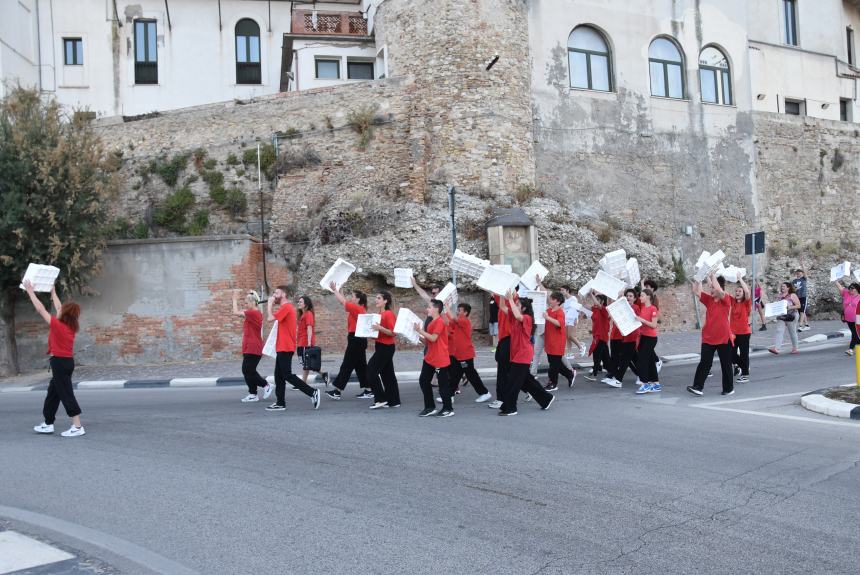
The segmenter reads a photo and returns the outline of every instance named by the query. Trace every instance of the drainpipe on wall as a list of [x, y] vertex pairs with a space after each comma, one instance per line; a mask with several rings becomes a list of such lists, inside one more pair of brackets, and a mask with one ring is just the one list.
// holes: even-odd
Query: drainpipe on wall
[[39, 93], [42, 94], [42, 69], [41, 46], [41, 27], [40, 12], [39, 8], [40, 0], [36, 0], [35, 5], [36, 9], [37, 47], [37, 78], [38, 76], [37, 84]]

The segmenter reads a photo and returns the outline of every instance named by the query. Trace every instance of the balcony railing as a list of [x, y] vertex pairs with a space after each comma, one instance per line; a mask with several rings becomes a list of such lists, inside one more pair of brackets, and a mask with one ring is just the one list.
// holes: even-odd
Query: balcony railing
[[368, 36], [367, 22], [360, 12], [328, 12], [295, 10], [293, 14], [291, 33], [295, 34], [361, 36]]

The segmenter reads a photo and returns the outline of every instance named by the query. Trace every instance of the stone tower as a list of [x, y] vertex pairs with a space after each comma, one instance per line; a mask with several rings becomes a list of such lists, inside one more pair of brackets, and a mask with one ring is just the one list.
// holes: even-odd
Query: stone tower
[[[534, 185], [534, 161], [529, 60], [527, 2], [522, 0], [383, 0], [375, 17], [376, 48], [386, 47], [389, 77], [405, 77], [409, 81], [411, 153], [413, 157], [412, 190], [424, 190], [425, 197], [438, 197], [447, 184], [456, 184], [460, 192], [482, 196], [511, 194], [519, 185]], [[488, 71], [486, 65], [499, 56]]]

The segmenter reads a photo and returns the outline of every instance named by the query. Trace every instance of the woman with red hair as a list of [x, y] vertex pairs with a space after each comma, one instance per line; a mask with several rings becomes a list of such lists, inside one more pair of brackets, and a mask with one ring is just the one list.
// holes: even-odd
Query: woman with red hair
[[38, 433], [52, 434], [54, 430], [54, 423], [60, 403], [64, 406], [67, 414], [73, 421], [70, 429], [61, 433], [62, 437], [73, 437], [85, 435], [85, 431], [80, 420], [81, 410], [75, 398], [71, 377], [75, 366], [73, 353], [75, 336], [79, 328], [80, 305], [71, 301], [62, 304], [53, 287], [51, 291], [51, 300], [58, 315], [52, 316], [37, 297], [30, 281], [25, 281], [24, 286], [38, 314], [49, 324], [48, 349], [52, 374], [43, 408], [44, 422], [33, 429]]

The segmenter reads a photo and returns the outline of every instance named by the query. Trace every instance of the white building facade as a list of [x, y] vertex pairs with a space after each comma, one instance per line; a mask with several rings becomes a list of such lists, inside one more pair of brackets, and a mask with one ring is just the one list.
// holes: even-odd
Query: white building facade
[[239, 100], [299, 89], [309, 89], [377, 77], [375, 62], [376, 53], [359, 0], [335, 0], [310, 4], [276, 0], [89, 0], [53, 2], [46, 0], [2, 0], [0, 70], [4, 79], [39, 87], [69, 107], [88, 109], [97, 116], [131, 116], [221, 101]]

